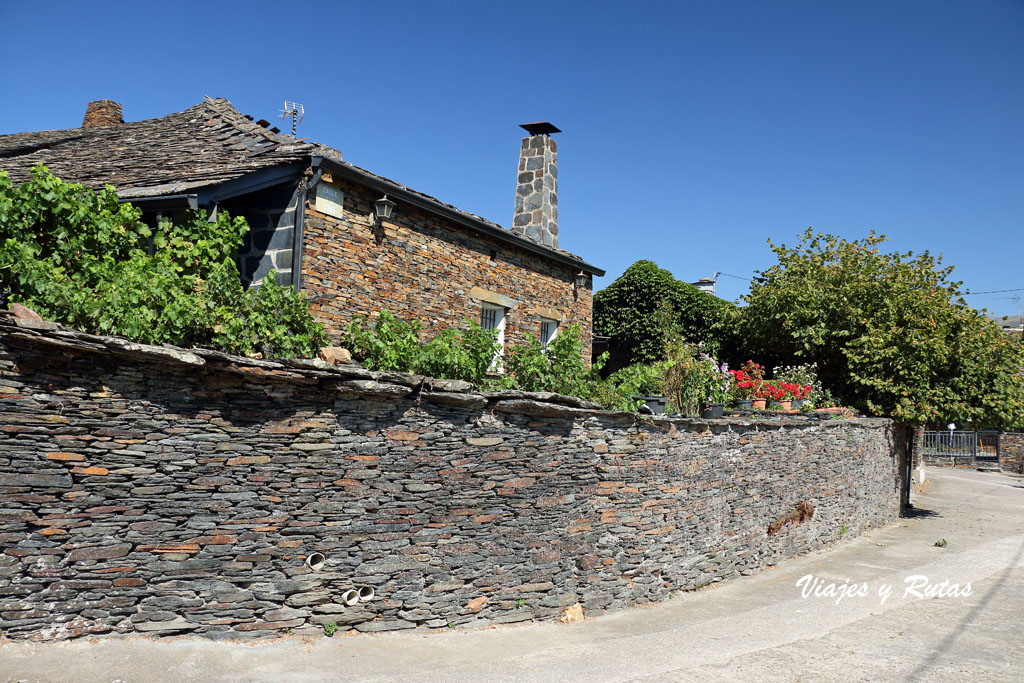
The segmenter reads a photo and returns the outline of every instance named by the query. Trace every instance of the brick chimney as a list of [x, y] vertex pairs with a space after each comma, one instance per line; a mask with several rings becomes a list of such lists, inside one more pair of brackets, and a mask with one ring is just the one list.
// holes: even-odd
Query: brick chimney
[[557, 143], [549, 136], [561, 131], [550, 123], [538, 122], [521, 125], [530, 135], [522, 139], [515, 200], [515, 212], [512, 228], [514, 232], [545, 246], [553, 248], [558, 248], [557, 201]]
[[124, 123], [122, 116], [122, 108], [119, 103], [109, 100], [97, 100], [89, 103], [83, 120], [82, 127], [106, 126]]

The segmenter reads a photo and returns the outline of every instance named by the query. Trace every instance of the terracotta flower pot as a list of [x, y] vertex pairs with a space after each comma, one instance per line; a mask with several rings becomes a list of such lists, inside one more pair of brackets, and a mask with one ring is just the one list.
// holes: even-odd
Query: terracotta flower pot
[[763, 410], [766, 406], [767, 400], [759, 398], [760, 399], [752, 399], [752, 408], [758, 410]]
[[784, 400], [779, 402], [781, 409], [782, 410], [789, 411], [791, 408], [791, 400]]

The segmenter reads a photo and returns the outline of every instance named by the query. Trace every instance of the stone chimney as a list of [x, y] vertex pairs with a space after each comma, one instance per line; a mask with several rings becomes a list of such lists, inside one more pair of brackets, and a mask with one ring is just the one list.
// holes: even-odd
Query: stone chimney
[[531, 135], [522, 140], [519, 165], [514, 218], [512, 228], [514, 232], [545, 246], [553, 248], [558, 248], [557, 175], [557, 143], [549, 136], [561, 131], [550, 123], [538, 122], [521, 125]]
[[89, 103], [83, 120], [82, 127], [107, 126], [124, 123], [122, 116], [122, 108], [119, 103], [109, 100], [97, 100]]

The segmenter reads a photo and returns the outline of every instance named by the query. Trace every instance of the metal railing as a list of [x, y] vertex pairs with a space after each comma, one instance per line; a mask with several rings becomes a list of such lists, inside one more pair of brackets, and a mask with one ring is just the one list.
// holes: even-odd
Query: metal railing
[[993, 462], [999, 462], [1000, 436], [1000, 432], [993, 430], [986, 430], [977, 433], [977, 452], [975, 458], [978, 461]]
[[952, 463], [959, 459], [976, 459], [978, 452], [978, 444], [977, 433], [973, 431], [924, 431], [922, 453], [925, 457], [948, 457]]

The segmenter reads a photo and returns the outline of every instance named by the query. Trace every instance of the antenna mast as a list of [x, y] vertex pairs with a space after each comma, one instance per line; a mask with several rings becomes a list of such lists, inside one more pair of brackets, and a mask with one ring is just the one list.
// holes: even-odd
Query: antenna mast
[[300, 123], [304, 117], [304, 106], [296, 102], [284, 100], [284, 108], [281, 116], [282, 120], [286, 118], [290, 115], [292, 119], [292, 130], [291, 134], [293, 138], [296, 136], [296, 130], [298, 123]]

